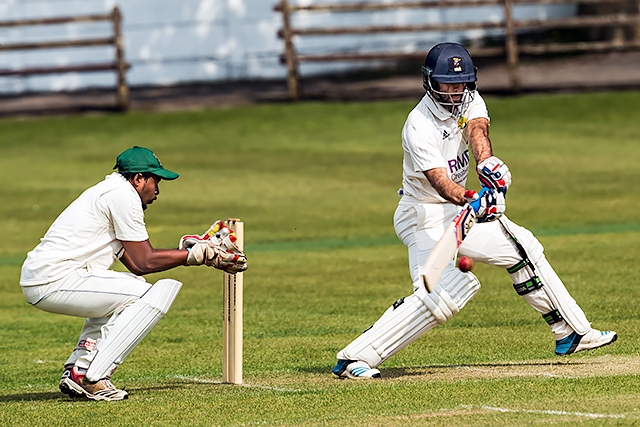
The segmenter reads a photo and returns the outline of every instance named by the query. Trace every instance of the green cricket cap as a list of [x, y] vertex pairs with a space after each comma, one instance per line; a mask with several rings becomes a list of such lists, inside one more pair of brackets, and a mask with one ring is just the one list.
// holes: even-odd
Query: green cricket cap
[[135, 146], [124, 151], [117, 157], [114, 169], [117, 169], [119, 173], [150, 173], [166, 180], [173, 180], [179, 177], [179, 174], [165, 169], [156, 155], [150, 150], [143, 147]]

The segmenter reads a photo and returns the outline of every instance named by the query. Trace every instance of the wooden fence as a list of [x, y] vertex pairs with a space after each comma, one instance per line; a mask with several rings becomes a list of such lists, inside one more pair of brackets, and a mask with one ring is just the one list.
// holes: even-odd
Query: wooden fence
[[[377, 52], [373, 53], [353, 52], [330, 54], [298, 53], [293, 42], [296, 38], [308, 36], [366, 35], [386, 33], [441, 32], [476, 30], [492, 30], [501, 34], [504, 41], [501, 46], [469, 47], [473, 57], [505, 57], [511, 86], [514, 93], [520, 92], [519, 60], [521, 55], [539, 55], [553, 53], [599, 52], [633, 50], [640, 48], [640, 1], [622, 0], [490, 0], [400, 1], [393, 3], [384, 3], [377, 1], [335, 4], [324, 3], [303, 6], [290, 4], [289, 0], [280, 0], [273, 10], [282, 13], [283, 25], [278, 34], [284, 41], [284, 53], [280, 59], [287, 67], [289, 95], [291, 99], [298, 100], [302, 96], [299, 68], [300, 62], [323, 62], [423, 60], [427, 52], [404, 53], [400, 52]], [[382, 25], [353, 27], [330, 27], [296, 28], [291, 21], [295, 12], [367, 12], [400, 9], [472, 8], [482, 6], [497, 6], [502, 8], [503, 19], [499, 22], [485, 22], [446, 23], [411, 25]], [[595, 14], [579, 15], [569, 18], [518, 20], [514, 18], [514, 8], [523, 5], [552, 5], [556, 4], [573, 4], [586, 6], [595, 10]], [[609, 29], [603, 40], [583, 40], [567, 42], [536, 43], [520, 41], [518, 35], [527, 32], [578, 28], [596, 30]]]
[[99, 63], [34, 67], [18, 69], [0, 69], [0, 76], [24, 76], [79, 72], [94, 72], [115, 71], [117, 76], [116, 93], [116, 105], [119, 110], [124, 111], [128, 109], [129, 103], [129, 91], [126, 79], [126, 72], [131, 66], [125, 62], [121, 27], [122, 17], [118, 8], [114, 7], [110, 13], [106, 14], [61, 17], [45, 19], [32, 19], [8, 21], [0, 21], [0, 28], [48, 25], [58, 25], [62, 24], [105, 21], [112, 21], [112, 35], [108, 37], [36, 42], [4, 44], [0, 45], [0, 52], [63, 48], [101, 46], [113, 46], [115, 50], [115, 57], [113, 61]]

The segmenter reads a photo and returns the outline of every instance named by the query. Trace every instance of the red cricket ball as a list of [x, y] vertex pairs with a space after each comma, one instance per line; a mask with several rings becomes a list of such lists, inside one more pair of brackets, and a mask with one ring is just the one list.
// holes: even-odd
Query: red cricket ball
[[473, 259], [467, 256], [460, 256], [458, 260], [458, 267], [462, 272], [466, 272], [471, 271], [474, 267], [474, 263]]

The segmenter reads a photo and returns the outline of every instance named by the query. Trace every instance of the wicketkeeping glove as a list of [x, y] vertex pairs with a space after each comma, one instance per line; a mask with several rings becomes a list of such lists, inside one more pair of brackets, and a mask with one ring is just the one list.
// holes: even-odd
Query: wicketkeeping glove
[[506, 209], [504, 194], [496, 189], [483, 187], [479, 194], [472, 190], [466, 190], [465, 195], [470, 205], [473, 208], [476, 215], [476, 219], [478, 223], [493, 221], [501, 217]]
[[219, 259], [217, 261], [217, 265], [212, 266], [232, 274], [245, 271], [247, 268], [247, 261], [246, 256], [242, 250], [240, 250], [236, 244], [236, 235], [228, 227], [221, 225], [220, 229], [209, 238], [209, 244], [215, 247], [220, 253]]
[[195, 243], [200, 242], [208, 241], [214, 235], [222, 230], [226, 229], [225, 234], [233, 234], [233, 232], [225, 226], [223, 221], [218, 220], [212, 224], [212, 226], [202, 235], [185, 235], [181, 237], [178, 248], [181, 249], [187, 249], [193, 246]]
[[223, 221], [216, 221], [208, 231], [201, 236], [197, 235], [185, 235], [180, 239], [179, 248], [189, 250], [190, 252], [187, 262], [188, 265], [205, 265], [214, 267], [232, 274], [245, 271], [247, 268], [247, 260], [245, 254], [237, 246], [235, 233], [224, 225]]
[[195, 245], [196, 243], [201, 242], [205, 242], [209, 239], [198, 235], [184, 235], [180, 240], [178, 248], [181, 249], [188, 249]]
[[483, 187], [496, 189], [506, 195], [508, 189], [511, 184], [511, 174], [509, 169], [504, 162], [495, 156], [491, 156], [478, 164], [477, 169], [478, 177]]
[[188, 249], [189, 253], [187, 260], [188, 265], [204, 265], [213, 267], [233, 274], [247, 270], [246, 258], [236, 253], [232, 253], [211, 241], [204, 242], [197, 242]]
[[194, 265], [202, 265], [209, 261], [207, 260], [212, 260], [216, 257], [216, 253], [213, 247], [206, 241], [201, 241], [195, 243], [187, 248], [189, 252], [187, 259], [187, 265], [193, 266]]

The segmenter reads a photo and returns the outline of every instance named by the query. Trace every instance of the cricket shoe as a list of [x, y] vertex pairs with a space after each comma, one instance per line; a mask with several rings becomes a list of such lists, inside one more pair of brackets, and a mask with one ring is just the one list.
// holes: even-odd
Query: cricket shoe
[[77, 368], [74, 367], [70, 372], [69, 376], [62, 380], [69, 389], [78, 394], [92, 400], [103, 401], [114, 401], [123, 400], [128, 398], [128, 394], [126, 391], [117, 389], [111, 382], [110, 380], [106, 378], [93, 382], [87, 380], [84, 373], [79, 373]]
[[71, 376], [71, 371], [74, 365], [66, 365], [62, 374], [59, 384], [60, 391], [70, 397], [75, 398], [83, 397], [85, 393], [79, 393], [73, 389], [68, 386], [65, 380]]
[[341, 359], [339, 359], [336, 365], [332, 370], [333, 374], [340, 378], [366, 379], [381, 378], [380, 370], [370, 367], [366, 362]]
[[568, 355], [579, 351], [595, 349], [612, 343], [617, 340], [617, 333], [613, 331], [602, 331], [591, 329], [584, 335], [579, 335], [575, 332], [564, 338], [556, 341], [555, 353], [558, 355]]

